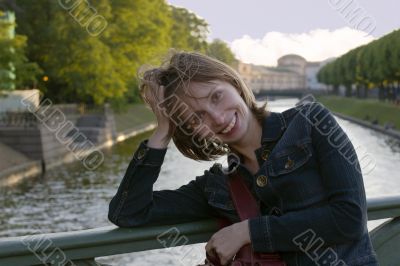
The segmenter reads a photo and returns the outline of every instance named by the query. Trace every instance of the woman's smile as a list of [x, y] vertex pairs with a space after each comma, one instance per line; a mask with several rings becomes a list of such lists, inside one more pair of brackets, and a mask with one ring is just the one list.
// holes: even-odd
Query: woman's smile
[[238, 127], [238, 117], [236, 112], [235, 112], [231, 121], [223, 130], [218, 133], [221, 134], [225, 136], [229, 136], [233, 135], [236, 131]]

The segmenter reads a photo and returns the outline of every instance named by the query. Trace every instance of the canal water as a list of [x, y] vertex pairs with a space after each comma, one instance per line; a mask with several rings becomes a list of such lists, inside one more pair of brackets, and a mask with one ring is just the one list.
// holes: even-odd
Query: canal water
[[[149, 137], [148, 133], [119, 144], [104, 151], [105, 161], [96, 171], [88, 171], [80, 162], [59, 167], [47, 172], [44, 176], [27, 180], [14, 187], [0, 190], [0, 237], [19, 236], [36, 233], [48, 233], [86, 229], [112, 225], [107, 219], [108, 203], [115, 193], [133, 153], [141, 140]], [[363, 170], [367, 198], [400, 194], [400, 173], [398, 168], [400, 160], [400, 142], [383, 134], [362, 127], [347, 121], [337, 118], [339, 123], [347, 133], [356, 148], [359, 158], [372, 158], [372, 162], [364, 165]], [[98, 258], [99, 262], [115, 265], [139, 266], [161, 265], [194, 265], [201, 262], [204, 257], [204, 243], [175, 248], [134, 253]], [[209, 162], [200, 163], [190, 160], [182, 156], [172, 144], [168, 150], [159, 178], [155, 184], [155, 190], [164, 189], [174, 189], [188, 182], [196, 176], [201, 174], [213, 164]], [[269, 109], [273, 111], [282, 111], [291, 107], [296, 103], [296, 99], [269, 101]], [[383, 221], [375, 221], [368, 224], [370, 230]]]

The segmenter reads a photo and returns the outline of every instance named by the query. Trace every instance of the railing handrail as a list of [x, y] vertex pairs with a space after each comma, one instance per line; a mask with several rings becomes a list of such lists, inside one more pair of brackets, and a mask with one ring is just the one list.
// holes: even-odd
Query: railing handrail
[[[49, 254], [57, 248], [63, 252], [69, 260], [78, 260], [127, 253], [174, 246], [206, 242], [218, 228], [218, 222], [215, 218], [206, 220], [170, 225], [149, 225], [132, 228], [119, 228], [115, 226], [109, 226], [77, 231], [32, 235], [28, 236], [12, 237], [0, 239], [0, 265], [27, 265], [42, 264], [37, 254]], [[372, 220], [389, 218], [400, 217], [400, 196], [394, 196], [390, 197], [385, 197], [368, 199], [368, 220]], [[180, 237], [184, 237], [186, 241], [177, 241]]]
[[388, 197], [383, 197], [371, 198], [367, 200], [368, 218], [369, 221], [374, 220], [390, 218], [399, 217], [400, 215], [400, 196], [386, 196]]

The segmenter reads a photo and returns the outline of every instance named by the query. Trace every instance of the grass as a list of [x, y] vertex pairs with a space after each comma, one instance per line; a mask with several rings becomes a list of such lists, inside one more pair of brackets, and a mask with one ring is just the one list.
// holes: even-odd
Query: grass
[[156, 122], [155, 116], [150, 109], [149, 109], [143, 104], [131, 104], [126, 108], [124, 108], [124, 111], [119, 113], [114, 111], [114, 114], [116, 125], [117, 132], [121, 132], [125, 130], [139, 127], [150, 122]]
[[400, 128], [400, 107], [390, 103], [382, 102], [378, 100], [370, 99], [362, 99], [350, 98], [335, 96], [320, 96], [316, 98], [320, 102], [333, 112], [341, 113], [350, 116], [364, 120], [368, 115], [370, 121], [376, 119], [378, 120], [379, 125], [383, 125], [388, 122], [392, 122], [398, 131]]

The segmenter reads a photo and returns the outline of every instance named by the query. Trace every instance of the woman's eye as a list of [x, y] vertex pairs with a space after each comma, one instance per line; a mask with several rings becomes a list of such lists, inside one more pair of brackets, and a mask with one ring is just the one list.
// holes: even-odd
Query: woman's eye
[[219, 100], [221, 98], [222, 94], [221, 92], [216, 92], [213, 96], [212, 100], [215, 102]]

